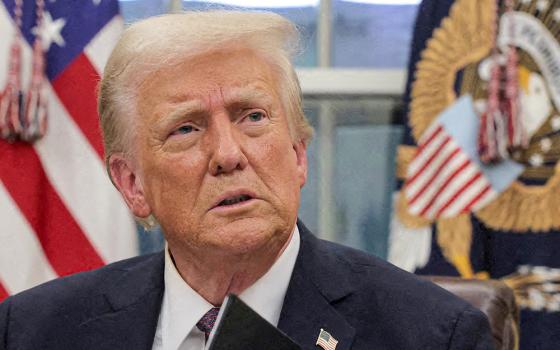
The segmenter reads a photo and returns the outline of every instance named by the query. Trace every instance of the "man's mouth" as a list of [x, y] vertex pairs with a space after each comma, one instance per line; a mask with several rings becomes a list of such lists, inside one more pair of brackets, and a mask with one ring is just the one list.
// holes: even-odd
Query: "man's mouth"
[[251, 190], [245, 189], [237, 189], [223, 192], [221, 196], [217, 198], [210, 210], [217, 210], [221, 212], [223, 211], [231, 214], [231, 210], [241, 210], [251, 203], [253, 203], [257, 197]]
[[227, 206], [236, 204], [250, 200], [252, 197], [244, 194], [244, 195], [233, 196], [225, 199], [218, 203], [217, 207], [223, 206]]

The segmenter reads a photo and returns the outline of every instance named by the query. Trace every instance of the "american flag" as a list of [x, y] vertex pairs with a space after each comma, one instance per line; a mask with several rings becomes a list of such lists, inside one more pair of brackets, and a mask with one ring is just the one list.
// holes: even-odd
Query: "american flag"
[[510, 185], [523, 170], [522, 166], [510, 160], [505, 161], [497, 165], [485, 165], [479, 160], [476, 145], [478, 131], [479, 119], [474, 110], [473, 103], [470, 96], [464, 96], [456, 102], [453, 106], [446, 110], [431, 124], [418, 141], [418, 151], [408, 168], [404, 191], [409, 209], [410, 214], [424, 217], [428, 219], [451, 217], [464, 213], [475, 211], [494, 199], [502, 191]]
[[[137, 254], [137, 242], [135, 225], [123, 201], [108, 179], [103, 160], [103, 150], [96, 108], [96, 86], [105, 63], [123, 28], [117, 0], [46, 0], [43, 24], [38, 31], [35, 27], [35, 1], [24, 0], [23, 4], [22, 31], [24, 39], [22, 67], [23, 87], [27, 87], [31, 73], [31, 47], [35, 32], [41, 32], [43, 45], [46, 55], [46, 85], [48, 101], [48, 129], [45, 136], [33, 144], [21, 142], [9, 143], [0, 138], [0, 221], [2, 225], [0, 232], [0, 301], [10, 295], [56, 277], [94, 268]], [[15, 0], [1, 0], [0, 5], [0, 94], [6, 85], [11, 42], [16, 30], [14, 19]]]
[[327, 332], [323, 329], [321, 329], [318, 338], [316, 342], [316, 345], [320, 346], [322, 349], [327, 350], [335, 350], [338, 343], [338, 341]]

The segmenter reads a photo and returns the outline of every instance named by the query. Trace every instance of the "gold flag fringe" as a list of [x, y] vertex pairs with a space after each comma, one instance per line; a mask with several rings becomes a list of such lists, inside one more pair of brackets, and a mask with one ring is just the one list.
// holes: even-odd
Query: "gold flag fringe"
[[475, 277], [470, 260], [470, 250], [472, 239], [472, 224], [469, 214], [464, 214], [451, 218], [439, 219], [437, 222], [437, 241], [445, 258], [453, 264], [463, 278], [473, 278]]
[[415, 81], [412, 85], [409, 123], [411, 127], [413, 137], [417, 141], [432, 122], [441, 112], [455, 101], [456, 97], [454, 87], [457, 71], [471, 63], [477, 62], [487, 56], [493, 46], [492, 37], [492, 31], [495, 24], [496, 0], [457, 0], [450, 10], [450, 16], [443, 20], [442, 25], [434, 31], [433, 37], [428, 41], [426, 49], [422, 52], [421, 59], [416, 67]]
[[560, 228], [560, 163], [557, 163], [554, 174], [544, 186], [528, 186], [518, 181], [513, 183], [510, 187], [499, 195], [499, 197], [480, 210], [474, 213], [486, 226], [496, 230], [523, 233], [530, 231], [537, 233], [546, 232], [551, 230]]

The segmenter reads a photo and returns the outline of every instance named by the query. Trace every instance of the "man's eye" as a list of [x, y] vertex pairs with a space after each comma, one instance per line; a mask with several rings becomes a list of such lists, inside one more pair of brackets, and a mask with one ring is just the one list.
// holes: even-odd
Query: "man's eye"
[[254, 122], [258, 122], [265, 118], [265, 117], [264, 113], [260, 112], [252, 112], [246, 117], [249, 121]]
[[174, 131], [172, 134], [176, 135], [179, 134], [188, 134], [196, 130], [192, 125], [183, 125]]

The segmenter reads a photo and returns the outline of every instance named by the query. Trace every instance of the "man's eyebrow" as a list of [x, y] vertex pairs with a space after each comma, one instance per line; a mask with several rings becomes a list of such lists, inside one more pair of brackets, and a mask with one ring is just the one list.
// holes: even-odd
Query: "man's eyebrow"
[[261, 89], [255, 88], [250, 88], [246, 89], [237, 89], [230, 94], [227, 98], [226, 103], [228, 105], [250, 104], [260, 102], [268, 106], [272, 104], [273, 98], [271, 94]]
[[188, 116], [195, 116], [204, 112], [204, 108], [201, 102], [196, 100], [191, 100], [176, 105], [174, 109], [163, 118], [158, 121], [158, 125], [159, 124], [167, 125], [176, 123], [183, 120]]

